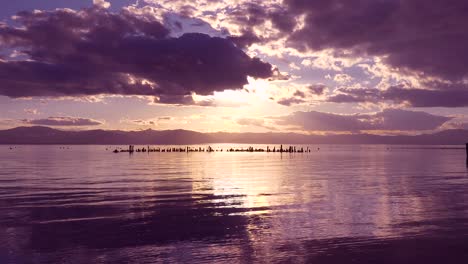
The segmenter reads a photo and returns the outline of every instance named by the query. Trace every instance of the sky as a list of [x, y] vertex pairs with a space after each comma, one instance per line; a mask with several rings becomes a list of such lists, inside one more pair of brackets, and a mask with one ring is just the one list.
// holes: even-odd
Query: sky
[[203, 132], [295, 132], [309, 134], [337, 134], [358, 133], [387, 134], [419, 134], [451, 129], [468, 129], [468, 7], [468, 2], [463, 0], [261, 0], [231, 0], [223, 1], [201, 0], [119, 0], [115, 1], [95, 0], [44, 0], [40, 1], [18, 0], [3, 2], [0, 11], [0, 129], [39, 125], [72, 130], [100, 129], [143, 130], [187, 129]]

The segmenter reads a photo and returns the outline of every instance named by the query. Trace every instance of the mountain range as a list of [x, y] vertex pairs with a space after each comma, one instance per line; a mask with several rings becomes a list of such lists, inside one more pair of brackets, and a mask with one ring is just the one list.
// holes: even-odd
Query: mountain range
[[468, 130], [447, 130], [430, 134], [424, 134], [411, 136], [403, 135], [390, 136], [386, 135], [358, 134], [336, 135], [309, 135], [294, 133], [231, 133], [227, 132], [203, 133], [186, 130], [154, 130], [132, 131], [108, 130], [94, 130], [76, 131], [62, 130], [39, 126], [31, 127], [20, 127], [4, 130], [0, 130], [0, 144], [114, 144], [171, 144], [176, 145], [214, 143], [233, 143], [264, 144], [401, 144], [424, 145], [461, 145], [468, 142]]

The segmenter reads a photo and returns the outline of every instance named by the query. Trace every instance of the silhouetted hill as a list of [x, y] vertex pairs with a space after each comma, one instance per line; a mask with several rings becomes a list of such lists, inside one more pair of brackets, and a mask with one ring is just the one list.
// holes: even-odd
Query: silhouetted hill
[[37, 126], [35, 127], [20, 127], [12, 129], [0, 131], [0, 144], [197, 144], [213, 142], [208, 135], [192, 131], [180, 130], [168, 130], [162, 131], [148, 130], [140, 131], [98, 130], [76, 131], [66, 131]]
[[425, 134], [413, 136], [383, 136], [367, 134], [332, 135], [320, 136], [322, 135], [307, 135], [292, 133], [218, 133], [210, 134], [218, 140], [215, 142], [230, 143], [236, 143], [279, 144], [283, 143], [290, 144], [299, 144], [303, 143], [314, 144], [405, 144], [428, 145], [458, 145], [468, 143], [468, 130], [448, 130], [432, 134]]
[[337, 135], [308, 135], [293, 133], [229, 133], [225, 132], [209, 133], [203, 133], [185, 130], [166, 130], [160, 131], [154, 130], [134, 131], [104, 130], [70, 131], [59, 130], [46, 127], [34, 126], [36, 127], [21, 127], [5, 130], [0, 130], [0, 144], [178, 144], [182, 145], [189, 144], [218, 143], [279, 144], [401, 144], [440, 145], [459, 145], [468, 142], [468, 130], [448, 130], [432, 134], [425, 134], [413, 136], [384, 136], [365, 134]]

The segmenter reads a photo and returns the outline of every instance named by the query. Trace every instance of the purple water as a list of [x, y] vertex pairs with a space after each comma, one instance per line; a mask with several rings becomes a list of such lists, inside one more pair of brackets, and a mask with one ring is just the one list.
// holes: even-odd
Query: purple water
[[[311, 146], [311, 153], [133, 153], [112, 153], [113, 147], [99, 146], [12, 146], [0, 146], [0, 263], [153, 263], [157, 262], [210, 263], [265, 263], [288, 262], [335, 263], [468, 263], [468, 175], [463, 146], [344, 146], [322, 145]], [[228, 147], [218, 144], [215, 149]]]

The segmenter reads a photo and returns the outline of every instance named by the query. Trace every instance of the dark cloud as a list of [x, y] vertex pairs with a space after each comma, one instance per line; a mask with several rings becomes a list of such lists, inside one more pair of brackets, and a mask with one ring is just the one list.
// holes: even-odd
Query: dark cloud
[[236, 7], [230, 10], [229, 15], [230, 19], [235, 20], [236, 24], [244, 25], [248, 27], [258, 26], [263, 24], [268, 16], [267, 10], [259, 4], [255, 3], [244, 3], [246, 4], [234, 6]]
[[306, 102], [306, 101], [300, 98], [295, 97], [292, 97], [288, 98], [283, 98], [277, 101], [277, 103], [286, 106], [290, 106], [296, 104], [300, 104]]
[[191, 94], [207, 95], [227, 89], [241, 89], [247, 82], [247, 76], [258, 78], [268, 78], [274, 75], [271, 65], [256, 58], [251, 58], [233, 44], [231, 40], [195, 33], [185, 34], [179, 37], [170, 37], [168, 30], [159, 22], [152, 18], [133, 14], [127, 11], [113, 13], [101, 8], [92, 8], [79, 11], [59, 10], [48, 12], [22, 12], [17, 15], [17, 22], [21, 27], [0, 26], [0, 45], [6, 49], [21, 50], [25, 58], [21, 60], [0, 61], [0, 94], [12, 97], [47, 96], [74, 96], [103, 94], [142, 95], [155, 96], [157, 102], [175, 104], [193, 104]]
[[380, 130], [407, 131], [430, 130], [436, 129], [453, 118], [442, 116], [438, 116], [423, 112], [394, 109], [387, 109], [380, 112], [371, 114], [365, 114], [343, 115], [313, 111], [307, 112], [296, 112], [290, 115], [277, 118], [275, 122], [279, 125], [296, 127], [302, 130], [313, 131], [333, 131], [337, 132], [342, 131]]
[[438, 128], [443, 124], [453, 118], [450, 117], [434, 115], [424, 112], [416, 111], [412, 111], [397, 109], [386, 109], [381, 112], [374, 114], [367, 115], [363, 114], [359, 115], [359, 118], [365, 122], [369, 123], [370, 128], [373, 130], [398, 130], [407, 131], [428, 130], [432, 130]]
[[281, 98], [277, 100], [277, 103], [281, 105], [288, 106], [294, 105], [297, 104], [301, 104], [307, 102], [307, 94], [315, 96], [323, 95], [325, 92], [327, 88], [325, 85], [321, 84], [312, 84], [305, 87], [306, 92], [297, 89], [291, 97]]
[[314, 85], [310, 85], [307, 87], [310, 92], [314, 95], [323, 95], [325, 92], [327, 88], [325, 85], [321, 84], [312, 84]]
[[158, 125], [160, 121], [161, 122], [165, 122], [173, 120], [175, 118], [168, 116], [164, 116], [162, 117], [158, 117], [151, 119], [142, 119], [130, 120], [130, 122], [138, 125], [153, 126]]
[[[226, 20], [228, 20], [230, 24], [237, 25], [240, 29], [240, 35], [231, 35], [226, 38], [234, 42], [236, 46], [243, 49], [255, 43], [259, 43], [265, 40], [261, 36], [257, 36], [254, 32], [255, 27], [263, 25], [269, 18], [269, 16], [265, 8], [255, 3], [250, 3], [242, 5], [237, 5], [232, 7], [228, 9], [226, 13], [227, 15]], [[231, 34], [228, 31], [227, 34]]]
[[468, 90], [435, 90], [413, 89], [405, 89], [397, 87], [392, 87], [387, 90], [383, 92], [381, 96], [382, 100], [391, 100], [398, 103], [407, 103], [414, 107], [461, 107], [468, 106]]
[[[468, 70], [468, 31], [466, 27], [468, 23], [468, 1], [462, 0], [437, 0], [433, 1], [417, 0], [407, 0], [403, 1], [389, 0], [285, 0], [289, 13], [297, 15], [305, 15], [304, 27], [290, 35], [289, 43], [299, 49], [309, 49], [314, 50], [333, 49], [338, 52], [342, 50], [352, 51], [352, 56], [375, 55], [385, 56], [384, 62], [401, 71], [408, 70], [417, 73], [421, 76], [437, 76], [447, 80], [458, 80], [467, 76]], [[289, 31], [284, 32], [289, 35]]]
[[330, 96], [326, 101], [338, 103], [373, 103], [375, 104], [383, 102], [403, 103], [413, 107], [464, 107], [468, 106], [468, 90], [456, 89], [429, 90], [425, 89], [404, 88], [400, 86], [394, 86], [385, 90], [371, 89], [342, 88], [335, 91], [334, 95]]
[[284, 98], [280, 98], [277, 102], [277, 103], [285, 106], [289, 106], [297, 104], [301, 104], [307, 102], [306, 98], [308, 94], [314, 96], [319, 96], [324, 94], [327, 88], [325, 85], [321, 84], [311, 84], [302, 89], [306, 90], [304, 91], [300, 90], [296, 90], [292, 96], [290, 97]]
[[169, 116], [165, 116], [163, 117], [158, 117], [157, 120], [159, 121], [163, 120], [164, 121], [172, 120], [173, 118]]
[[277, 10], [275, 11], [270, 13], [269, 16], [273, 25], [274, 26], [284, 32], [292, 32], [296, 25], [296, 22], [295, 17], [293, 14], [289, 13], [284, 10]]
[[43, 119], [23, 120], [23, 122], [29, 124], [34, 125], [55, 126], [95, 126], [100, 125], [103, 123], [102, 122], [95, 120], [86, 118], [68, 117], [50, 117]]
[[251, 31], [245, 31], [240, 35], [229, 36], [228, 39], [232, 41], [236, 46], [242, 49], [246, 48], [251, 45], [253, 44], [261, 41], [261, 39]]
[[381, 102], [379, 101], [381, 91], [377, 89], [373, 89], [349, 88], [340, 88], [335, 90], [333, 94], [327, 98], [327, 101], [337, 103], [363, 103], [367, 102], [374, 103]]
[[[269, 3], [268, 1], [259, 2], [245, 3], [229, 7], [225, 9], [226, 13], [225, 21], [229, 21], [230, 24], [235, 25], [240, 28], [241, 35], [232, 35], [228, 38], [235, 42], [238, 47], [245, 48], [255, 43], [263, 43], [283, 37], [283, 32], [292, 32], [296, 25], [296, 21], [295, 14], [288, 12], [284, 6]], [[253, 32], [262, 32], [265, 28], [269, 28], [271, 24], [273, 27], [279, 29], [280, 33], [270, 32], [264, 35], [257, 35]]]
[[307, 95], [303, 92], [299, 90], [295, 90], [297, 91], [292, 95], [300, 98], [305, 98], [306, 96]]
[[157, 123], [155, 121], [151, 120], [143, 120], [139, 119], [138, 120], [134, 120], [130, 121], [138, 125], [156, 125]]

